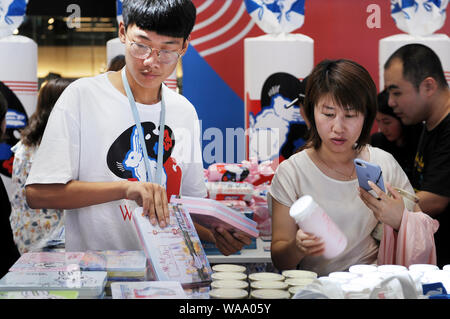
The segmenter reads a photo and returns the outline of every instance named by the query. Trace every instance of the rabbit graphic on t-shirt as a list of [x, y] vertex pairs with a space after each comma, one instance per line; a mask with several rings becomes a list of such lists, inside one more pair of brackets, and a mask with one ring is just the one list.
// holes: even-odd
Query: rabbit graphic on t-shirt
[[[131, 149], [127, 153], [122, 163], [125, 170], [131, 171], [133, 177], [141, 181], [146, 181], [146, 169], [143, 154], [144, 153], [139, 139], [139, 135], [136, 127], [134, 127], [131, 135], [130, 142]], [[157, 162], [153, 159], [149, 157], [150, 173], [156, 171]], [[166, 180], [167, 178], [163, 167], [162, 178], [162, 185], [166, 185]]]

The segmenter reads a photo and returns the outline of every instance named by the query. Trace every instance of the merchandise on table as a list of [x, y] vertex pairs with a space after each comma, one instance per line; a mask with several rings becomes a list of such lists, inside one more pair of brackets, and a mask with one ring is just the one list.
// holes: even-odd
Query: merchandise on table
[[237, 272], [216, 272], [211, 275], [212, 280], [247, 280], [247, 276], [245, 273]]
[[247, 290], [249, 285], [247, 281], [241, 280], [216, 280], [212, 281], [211, 286], [212, 289], [225, 288], [243, 289]]
[[314, 279], [318, 277], [317, 273], [311, 271], [303, 270], [286, 270], [281, 273], [286, 279], [289, 278], [310, 278]]
[[256, 280], [258, 281], [253, 281], [250, 286], [252, 290], [252, 291], [258, 289], [274, 289], [287, 290], [288, 288], [288, 283], [282, 281], [264, 280]]
[[427, 264], [412, 264], [414, 265], [410, 265], [408, 268], [410, 272], [418, 272], [422, 274], [426, 272], [437, 270], [439, 270], [439, 267], [435, 265]]
[[0, 299], [77, 299], [79, 294], [78, 291], [52, 291], [38, 290], [28, 291], [16, 291], [0, 292]]
[[258, 273], [253, 273], [248, 276], [248, 278], [252, 281], [265, 280], [280, 281], [284, 281], [285, 279], [285, 277], [283, 275], [275, 273], [265, 272], [260, 272]]
[[407, 270], [409, 269], [404, 266], [400, 265], [381, 265], [377, 267], [377, 271], [383, 273], [395, 274], [405, 272], [409, 271]]
[[311, 283], [297, 290], [293, 298], [299, 298], [322, 295], [325, 298], [360, 299], [374, 298], [379, 299], [402, 299], [406, 298], [411, 299], [450, 299], [450, 272], [445, 270], [440, 270], [436, 265], [422, 264], [409, 265], [409, 269], [400, 265], [383, 265], [377, 266], [375, 272], [373, 267], [361, 267], [362, 265], [355, 265], [354, 272], [335, 272], [331, 273], [327, 276], [319, 277]]
[[11, 272], [19, 271], [20, 272], [30, 272], [63, 271], [73, 271], [80, 270], [80, 263], [85, 254], [82, 252], [29, 252], [21, 255], [21, 256], [13, 265], [9, 270]]
[[304, 287], [301, 286], [291, 286], [293, 287], [289, 287], [288, 290], [290, 294], [291, 298], [300, 290]]
[[180, 283], [172, 281], [146, 281], [144, 282], [115, 282], [111, 284], [112, 299], [186, 299], [187, 297]]
[[259, 233], [257, 229], [257, 223], [223, 204], [219, 201], [203, 198], [197, 198], [185, 196], [172, 196], [171, 201], [170, 199], [171, 204], [175, 204], [182, 205], [183, 208], [188, 210], [193, 221], [209, 229], [214, 229], [218, 227], [221, 227], [231, 232], [240, 232], [250, 237], [254, 238], [258, 237]]
[[207, 182], [206, 184], [208, 192], [208, 198], [216, 200], [243, 200], [249, 202], [252, 200], [254, 190], [254, 186], [249, 183], [227, 182]]
[[71, 272], [63, 271], [50, 271], [48, 272], [8, 272], [0, 281], [0, 291], [16, 291], [39, 290], [51, 291], [56, 290], [72, 291], [74, 290], [79, 292], [79, 298], [102, 298], [104, 294], [104, 289], [106, 284], [107, 274], [106, 272], [93, 271], [75, 271]]
[[316, 279], [314, 278], [287, 278], [284, 282], [290, 287], [295, 286], [299, 286], [303, 287], [306, 286], [311, 283]]
[[349, 272], [352, 273], [359, 274], [361, 275], [373, 272], [376, 272], [378, 268], [377, 267], [376, 265], [358, 264], [360, 265], [354, 265], [349, 268]]
[[356, 278], [360, 277], [359, 276], [358, 274], [348, 272], [340, 271], [336, 271], [338, 272], [333, 272], [328, 275], [328, 277], [333, 278], [337, 278], [346, 280], [350, 280]]
[[217, 264], [213, 266], [212, 265], [212, 270], [216, 272], [240, 272], [245, 273], [246, 271], [247, 270], [245, 266], [230, 264]]
[[179, 281], [184, 288], [210, 286], [212, 269], [211, 268], [189, 213], [181, 204], [169, 204], [170, 221], [168, 227], [162, 228], [158, 224], [152, 225], [147, 216], [143, 215], [142, 207], [138, 207], [133, 213], [133, 219], [143, 248], [149, 263], [148, 267], [151, 274], [151, 279], [162, 281]]
[[242, 164], [238, 164], [230, 163], [231, 164], [223, 163], [216, 163], [210, 165], [207, 170], [206, 173], [207, 180], [211, 182], [221, 181], [226, 182], [241, 182], [245, 180], [249, 176], [250, 170]]
[[244, 299], [248, 298], [248, 293], [247, 291], [243, 289], [227, 288], [216, 288], [218, 289], [213, 289], [209, 292], [209, 296], [213, 299]]
[[271, 289], [256, 289], [258, 290], [253, 290], [250, 295], [252, 299], [290, 299], [290, 296], [291, 297], [289, 292], [285, 290]]

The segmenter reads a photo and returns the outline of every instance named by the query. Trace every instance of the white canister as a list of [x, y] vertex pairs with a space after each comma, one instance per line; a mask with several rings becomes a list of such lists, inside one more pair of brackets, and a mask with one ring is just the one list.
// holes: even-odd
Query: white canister
[[247, 291], [243, 289], [225, 288], [218, 288], [216, 289], [212, 289], [209, 293], [210, 297], [214, 299], [243, 299], [248, 298], [248, 293]]
[[291, 296], [291, 298], [300, 290], [304, 288], [301, 286], [293, 286], [289, 288], [288, 289], [288, 290]]
[[286, 270], [282, 272], [282, 275], [286, 278], [310, 278], [315, 279], [318, 277], [317, 273], [311, 271], [301, 270]]
[[446, 271], [450, 271], [450, 264], [448, 265], [443, 266], [443, 269], [442, 270]]
[[323, 256], [328, 259], [334, 258], [343, 252], [347, 245], [347, 238], [329, 216], [325, 212], [314, 200], [311, 196], [306, 195], [299, 198], [290, 208], [290, 215], [296, 222], [303, 231], [313, 234], [321, 238], [325, 244], [325, 248]]
[[423, 273], [430, 271], [439, 270], [439, 267], [435, 265], [429, 264], [413, 264], [408, 267], [409, 271]]
[[285, 277], [283, 275], [275, 273], [267, 272], [261, 272], [257, 273], [253, 273], [248, 276], [248, 278], [252, 281], [264, 280], [267, 281], [284, 281]]
[[243, 273], [239, 272], [216, 272], [211, 275], [212, 280], [245, 280], [247, 279], [247, 275]]
[[247, 281], [239, 280], [213, 280], [210, 287], [214, 289], [225, 288], [244, 289], [248, 289], [248, 287], [249, 285]]
[[288, 291], [275, 289], [256, 289], [258, 290], [253, 290], [250, 295], [251, 295], [251, 298], [258, 299], [290, 299], [290, 294]]
[[261, 289], [275, 289], [286, 290], [288, 287], [288, 283], [281, 281], [274, 281], [256, 280], [258, 281], [253, 281], [250, 286], [252, 290]]
[[394, 274], [398, 273], [407, 272], [408, 270], [405, 266], [399, 265], [385, 264], [387, 265], [381, 265], [377, 267], [377, 271], [383, 273], [387, 273]]
[[357, 264], [359, 265], [354, 265], [349, 268], [349, 272], [352, 273], [360, 275], [363, 275], [369, 273], [378, 271], [377, 270], [377, 266], [375, 265], [361, 264]]
[[333, 272], [328, 275], [328, 277], [333, 278], [337, 278], [347, 280], [351, 280], [355, 278], [358, 278], [360, 275], [354, 273], [339, 271], [335, 272]]
[[293, 286], [305, 286], [313, 282], [316, 279], [310, 278], [289, 278], [285, 280], [285, 283], [289, 285], [290, 287]]
[[246, 268], [245, 266], [230, 264], [217, 264], [213, 266], [212, 265], [212, 270], [216, 272], [240, 272], [244, 273], [246, 272]]

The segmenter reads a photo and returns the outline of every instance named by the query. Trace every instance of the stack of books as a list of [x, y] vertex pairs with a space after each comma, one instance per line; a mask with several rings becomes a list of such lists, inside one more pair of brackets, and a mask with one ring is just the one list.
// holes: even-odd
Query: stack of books
[[80, 262], [86, 253], [80, 252], [29, 252], [21, 255], [21, 256], [13, 265], [9, 270], [11, 272], [35, 272], [58, 271], [80, 271]]
[[39, 290], [29, 291], [23, 290], [25, 291], [14, 291], [0, 292], [0, 299], [77, 299], [79, 294], [77, 291], [45, 291]]
[[133, 220], [138, 234], [148, 261], [148, 267], [152, 279], [160, 281], [179, 281], [184, 289], [188, 288], [209, 286], [211, 279], [211, 275], [212, 271], [191, 218], [189, 212], [180, 205], [174, 204], [169, 204], [170, 220], [170, 225], [162, 229], [159, 225], [152, 225], [147, 216], [143, 215], [142, 207], [137, 207], [133, 212]]
[[107, 281], [105, 289], [106, 296], [111, 296], [111, 284], [115, 282], [128, 282], [145, 281], [147, 269], [145, 255], [143, 251], [110, 250], [109, 250], [105, 251], [90, 251], [86, 252], [80, 263], [80, 269], [87, 271], [92, 271], [101, 270], [107, 272]]
[[59, 291], [77, 291], [79, 299], [95, 299], [104, 297], [104, 290], [106, 283], [107, 273], [96, 271], [56, 271], [36, 272], [26, 271], [24, 272], [18, 271], [8, 272], [0, 281], [0, 292], [5, 292], [16, 291], [20, 292], [27, 291], [44, 291], [48, 292]]
[[116, 282], [111, 285], [113, 299], [184, 299], [188, 298], [179, 282], [171, 281], [146, 281], [142, 282]]

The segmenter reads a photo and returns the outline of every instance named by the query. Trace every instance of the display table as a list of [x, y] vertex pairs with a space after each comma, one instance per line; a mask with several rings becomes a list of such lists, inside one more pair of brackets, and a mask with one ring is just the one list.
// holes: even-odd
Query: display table
[[[257, 237], [256, 244], [257, 249], [243, 249], [240, 254], [235, 254], [226, 256], [219, 254], [208, 254], [207, 256], [210, 264], [225, 263], [236, 263], [240, 264], [245, 263], [272, 263], [270, 249], [271, 242], [267, 241], [264, 241]], [[264, 248], [268, 246], [269, 250], [265, 251]]]

